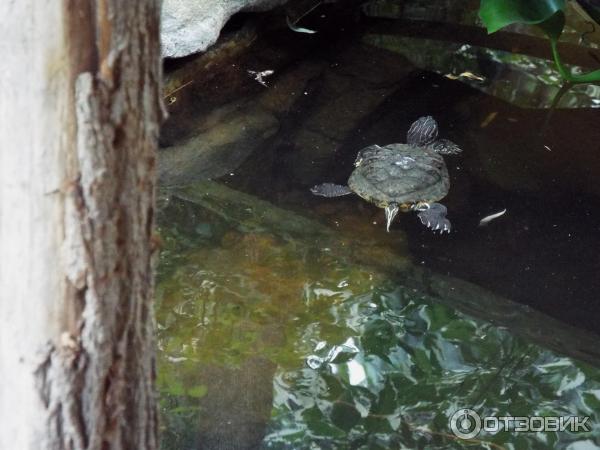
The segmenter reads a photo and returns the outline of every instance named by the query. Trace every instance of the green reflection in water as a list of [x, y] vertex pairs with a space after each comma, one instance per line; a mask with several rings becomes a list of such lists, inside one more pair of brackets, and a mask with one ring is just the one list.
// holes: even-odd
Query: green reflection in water
[[[163, 448], [366, 449], [413, 448], [544, 448], [595, 449], [599, 443], [600, 371], [515, 337], [507, 330], [463, 314], [441, 303], [390, 273], [352, 262], [359, 248], [364, 245], [358, 238], [343, 251], [336, 251], [333, 240], [326, 245], [307, 229], [305, 238], [288, 236], [258, 223], [232, 221], [187, 202], [174, 199], [163, 212], [161, 232], [165, 243], [159, 273], [157, 322], [159, 331], [158, 383], [163, 421]], [[563, 432], [482, 434], [472, 442], [456, 440], [449, 431], [448, 418], [454, 411], [468, 406], [485, 415], [590, 415], [591, 432], [574, 434]], [[346, 242], [340, 234], [338, 244]]]
[[[486, 416], [576, 415], [591, 416], [590, 424], [598, 424], [600, 375], [596, 369], [577, 363], [514, 337], [508, 332], [481, 321], [475, 320], [399, 286], [384, 283], [376, 288], [351, 296], [344, 302], [330, 307], [327, 315], [319, 319], [325, 323], [333, 323], [345, 330], [344, 339], [350, 339], [359, 351], [347, 362], [324, 363], [317, 371], [307, 367], [279, 371], [275, 380], [275, 410], [264, 448], [311, 448], [306, 441], [317, 443], [318, 448], [465, 448], [470, 446], [453, 438], [449, 432], [448, 418], [460, 408], [469, 407]], [[571, 442], [598, 438], [598, 428], [589, 434], [547, 433], [532, 434], [500, 432], [495, 436], [481, 434], [475, 448], [564, 448]], [[325, 343], [324, 350], [343, 341], [317, 326], [300, 332], [302, 342]]]
[[[364, 37], [366, 43], [402, 54], [418, 67], [457, 79], [485, 93], [489, 94], [523, 108], [549, 108], [563, 83], [552, 61], [521, 54], [474, 46], [427, 39], [371, 34]], [[572, 87], [561, 100], [560, 106], [564, 108], [600, 108], [600, 86], [588, 84]], [[581, 73], [581, 68], [573, 68], [576, 73]]]

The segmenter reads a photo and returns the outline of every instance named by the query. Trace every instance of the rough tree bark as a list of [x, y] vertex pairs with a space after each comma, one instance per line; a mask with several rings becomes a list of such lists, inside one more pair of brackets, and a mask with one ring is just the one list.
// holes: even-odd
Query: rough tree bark
[[159, 0], [65, 0], [61, 1], [1, 0], [0, 5], [0, 93], [0, 107], [0, 449], [157, 449], [157, 416], [154, 391], [153, 282], [151, 262], [156, 148], [161, 114], [160, 97]]

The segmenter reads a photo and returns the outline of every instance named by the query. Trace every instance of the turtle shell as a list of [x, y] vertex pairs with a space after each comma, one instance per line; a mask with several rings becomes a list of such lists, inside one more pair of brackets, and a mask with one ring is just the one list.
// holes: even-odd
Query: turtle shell
[[386, 208], [390, 203], [407, 204], [419, 202], [432, 202], [440, 200], [447, 195], [450, 183], [447, 168], [442, 156], [427, 147], [422, 147], [405, 144], [393, 144], [382, 147], [375, 145], [366, 148], [360, 151], [355, 162], [356, 167], [349, 178], [348, 185], [351, 190], [364, 199], [382, 208]]

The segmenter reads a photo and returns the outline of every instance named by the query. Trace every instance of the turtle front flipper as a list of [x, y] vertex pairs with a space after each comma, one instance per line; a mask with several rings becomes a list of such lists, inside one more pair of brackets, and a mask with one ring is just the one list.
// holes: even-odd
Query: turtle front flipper
[[431, 147], [436, 153], [444, 155], [455, 155], [461, 153], [462, 149], [458, 145], [451, 141], [446, 139], [439, 139], [431, 144]]
[[322, 183], [324, 184], [317, 185], [311, 188], [311, 192], [315, 195], [326, 197], [337, 197], [347, 195], [354, 192], [347, 186], [330, 183]]
[[441, 234], [445, 231], [450, 232], [451, 228], [451, 223], [446, 217], [447, 209], [444, 205], [437, 203], [430, 203], [423, 207], [423, 209], [417, 208], [419, 211], [418, 216], [422, 223], [434, 231], [439, 230]]
[[397, 214], [399, 210], [399, 206], [395, 203], [391, 203], [385, 208], [386, 220], [387, 224], [386, 228], [388, 233], [391, 224]]

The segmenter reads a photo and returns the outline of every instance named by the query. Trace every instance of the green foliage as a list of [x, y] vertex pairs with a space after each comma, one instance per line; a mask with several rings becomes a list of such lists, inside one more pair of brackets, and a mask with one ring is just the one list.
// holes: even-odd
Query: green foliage
[[[565, 24], [565, 18], [564, 13], [566, 5], [565, 0], [481, 0], [479, 14], [487, 29], [488, 33], [492, 33], [506, 26], [516, 23], [535, 25], [539, 26], [549, 38], [553, 56], [557, 69], [564, 80], [570, 84], [600, 82], [600, 70], [593, 71], [583, 74], [574, 74], [562, 63], [557, 46]], [[597, 7], [587, 5], [593, 13], [598, 13]]]
[[480, 9], [479, 14], [489, 33], [492, 33], [513, 23], [535, 24], [539, 24], [547, 20], [557, 12], [564, 10], [565, 4], [565, 0], [481, 0]]

